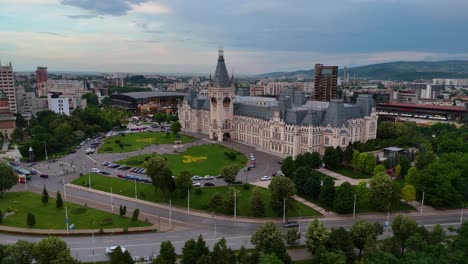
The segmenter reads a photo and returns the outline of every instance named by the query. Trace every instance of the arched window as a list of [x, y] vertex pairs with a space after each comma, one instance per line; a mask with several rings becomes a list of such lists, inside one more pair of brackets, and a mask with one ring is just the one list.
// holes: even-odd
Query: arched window
[[345, 138], [342, 138], [342, 145], [345, 145], [346, 141]]
[[223, 107], [229, 107], [231, 102], [230, 98], [229, 97], [225, 97], [223, 100]]
[[330, 143], [329, 144], [329, 139], [327, 136], [325, 139], [325, 145], [329, 145]]
[[212, 97], [211, 100], [212, 106], [215, 107], [217, 106], [217, 99], [214, 97]]

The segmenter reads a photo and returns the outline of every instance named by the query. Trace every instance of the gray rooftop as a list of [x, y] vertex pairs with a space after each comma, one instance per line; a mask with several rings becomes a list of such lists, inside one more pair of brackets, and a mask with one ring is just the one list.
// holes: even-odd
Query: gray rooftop
[[124, 95], [130, 97], [134, 99], [141, 99], [155, 97], [173, 97], [178, 96], [183, 97], [187, 94], [184, 93], [176, 92], [132, 92], [128, 93], [121, 93], [121, 95]]
[[220, 50], [217, 64], [215, 74], [213, 80], [213, 85], [216, 87], [230, 87], [230, 81], [225, 63], [224, 56], [224, 54], [222, 50]]

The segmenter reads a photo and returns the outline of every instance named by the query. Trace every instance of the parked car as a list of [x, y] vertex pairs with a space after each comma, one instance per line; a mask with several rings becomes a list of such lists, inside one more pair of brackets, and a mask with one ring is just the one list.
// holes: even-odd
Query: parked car
[[[120, 246], [110, 246], [112, 247], [107, 247], [105, 251], [105, 254], [108, 255], [112, 254], [116, 249], [116, 248]], [[127, 251], [124, 247], [120, 247], [122, 252], [126, 252]]]
[[50, 176], [47, 174], [40, 174], [40, 177], [43, 178], [47, 178]]
[[105, 161], [101, 163], [102, 166], [106, 166], [111, 162], [107, 161]]
[[217, 175], [216, 174], [215, 178], [219, 179], [224, 177], [221, 175]]
[[135, 176], [131, 175], [127, 175], [126, 174], [125, 179], [130, 180], [135, 180]]
[[205, 180], [212, 180], [215, 178], [213, 176], [207, 175], [202, 178]]
[[142, 177], [136, 176], [135, 175], [135, 180], [139, 182], [142, 182], [144, 179]]
[[204, 185], [206, 187], [210, 187], [215, 186], [215, 184], [210, 182], [205, 182]]
[[35, 170], [33, 168], [30, 172], [31, 175], [36, 175], [38, 172]]
[[192, 185], [193, 183], [193, 187], [200, 187], [201, 185], [201, 183], [199, 182], [193, 182]]
[[249, 153], [250, 158], [251, 157], [255, 157], [253, 153]]
[[147, 183], [152, 183], [152, 179], [148, 178], [144, 178], [143, 181]]
[[111, 175], [111, 172], [103, 170], [102, 169], [99, 173], [103, 174], [104, 175]]
[[256, 158], [254, 157], [250, 157], [251, 162], [252, 161], [256, 161]]
[[195, 175], [195, 176], [192, 177], [192, 180], [203, 180], [203, 177]]
[[261, 181], [270, 181], [272, 178], [269, 176], [262, 176], [261, 179]]
[[99, 169], [97, 168], [93, 168], [92, 167], [91, 172], [98, 173], [102, 170]]
[[34, 162], [32, 163], [31, 163], [26, 166], [31, 167], [37, 164]]
[[240, 185], [244, 183], [241, 181], [235, 181], [231, 184], [236, 185]]
[[275, 173], [279, 176], [284, 176], [283, 172], [280, 170]]
[[121, 178], [125, 178], [125, 175], [121, 173], [120, 173], [116, 175], [118, 176], [117, 177]]
[[283, 225], [285, 226], [283, 227], [288, 228], [298, 228], [299, 226], [299, 222], [297, 221], [289, 221]]

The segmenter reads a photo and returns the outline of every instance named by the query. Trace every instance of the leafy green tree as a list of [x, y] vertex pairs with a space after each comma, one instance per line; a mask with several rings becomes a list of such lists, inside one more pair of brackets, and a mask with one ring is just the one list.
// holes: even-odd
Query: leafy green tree
[[293, 201], [292, 197], [296, 191], [295, 186], [291, 179], [284, 177], [274, 177], [271, 181], [268, 188], [270, 189], [271, 194], [270, 205], [273, 210], [277, 215], [281, 215], [283, 212], [284, 201], [286, 200], [286, 213], [292, 206], [292, 201]]
[[355, 246], [359, 251], [358, 256], [361, 257], [362, 251], [368, 243], [369, 244], [373, 244], [376, 242], [377, 238], [377, 233], [374, 225], [365, 220], [357, 220], [350, 229], [350, 235], [353, 242]]
[[364, 181], [360, 181], [358, 185], [355, 187], [356, 193], [356, 200], [357, 206], [365, 206], [369, 204], [370, 194], [369, 188], [367, 187], [367, 183]]
[[283, 262], [274, 254], [268, 254], [261, 256], [259, 262], [257, 263], [262, 264], [283, 264]]
[[166, 121], [166, 117], [168, 117], [164, 114], [159, 112], [155, 114], [153, 118], [154, 120], [155, 121], [159, 123], [162, 123]]
[[234, 202], [235, 200], [237, 204], [239, 204], [238, 202], [240, 198], [240, 191], [235, 188], [231, 187], [229, 187], [223, 199], [223, 204], [225, 211], [231, 214], [234, 214], [234, 210], [235, 202]]
[[432, 151], [430, 147], [431, 146], [425, 146], [420, 148], [417, 155], [416, 160], [416, 168], [420, 170], [424, 169], [425, 168], [431, 164], [436, 158], [435, 154]]
[[213, 250], [211, 254], [211, 259], [213, 264], [227, 264], [236, 263], [236, 257], [232, 249], [228, 247], [227, 248], [226, 241], [223, 237], [213, 246]]
[[327, 250], [332, 252], [337, 251], [342, 252], [351, 260], [354, 255], [354, 251], [353, 253], [354, 248], [352, 239], [349, 233], [345, 228], [341, 227], [337, 229], [333, 228], [332, 229], [328, 239], [326, 243]]
[[33, 227], [36, 224], [35, 215], [29, 212], [27, 215], [27, 224], [29, 227]]
[[200, 234], [197, 239], [195, 243], [195, 251], [197, 256], [199, 257], [206, 254], [208, 257], [210, 252], [208, 247], [201, 234]]
[[411, 167], [411, 163], [408, 159], [408, 158], [404, 156], [400, 156], [398, 165], [400, 166], [400, 175], [403, 179], [405, 177], [408, 172], [408, 171]]
[[344, 253], [340, 251], [336, 251], [332, 252], [324, 252], [320, 254], [319, 253], [320, 264], [345, 264], [346, 262], [346, 257]]
[[446, 233], [444, 229], [438, 224], [436, 224], [433, 229], [430, 233], [428, 239], [428, 244], [432, 245], [436, 245], [442, 243], [446, 240]]
[[401, 164], [400, 166], [399, 164], [395, 166], [394, 170], [394, 174], [396, 178], [399, 178], [401, 174]]
[[122, 252], [122, 250], [120, 246], [118, 246], [110, 255], [110, 264], [132, 264], [135, 263], [127, 249], [125, 252]]
[[137, 209], [134, 210], [132, 214], [132, 221], [138, 221], [139, 211], [138, 207]]
[[233, 165], [229, 165], [222, 168], [221, 175], [224, 179], [225, 182], [229, 185], [231, 185], [236, 179], [237, 174], [239, 170], [239, 169], [237, 166]]
[[307, 180], [310, 176], [310, 169], [306, 167], [302, 166], [300, 167], [298, 167], [294, 175], [294, 183], [296, 187], [297, 185], [297, 192], [302, 195], [303, 194], [305, 194], [306, 188], [305, 190], [305, 185]]
[[153, 263], [158, 264], [175, 264], [177, 259], [177, 254], [175, 253], [175, 249], [170, 240], [166, 241], [163, 241], [160, 246], [160, 252], [158, 256]]
[[393, 238], [398, 242], [401, 248], [401, 254], [403, 254], [405, 249], [408, 238], [417, 233], [418, 229], [418, 224], [412, 219], [408, 217], [401, 215], [397, 215], [394, 219], [391, 226], [394, 236]]
[[176, 177], [175, 180], [176, 189], [179, 197], [183, 199], [187, 197], [188, 193], [188, 191], [192, 189], [193, 188], [193, 184], [191, 178], [191, 174], [187, 171], [182, 171], [179, 176]]
[[183, 248], [182, 249], [182, 258], [181, 263], [184, 264], [191, 264], [196, 263], [197, 260], [199, 256], [197, 254], [195, 247], [196, 247], [196, 243], [194, 239], [191, 239], [186, 241]]
[[119, 210], [119, 215], [122, 216], [124, 215], [123, 209], [122, 205], [120, 205]]
[[23, 140], [24, 138], [24, 134], [22, 129], [20, 128], [15, 128], [13, 132], [10, 136], [11, 136], [12, 141], [17, 142], [19, 142]]
[[47, 204], [48, 204], [49, 197], [48, 192], [45, 186], [44, 184], [41, 198], [41, 200], [44, 205]]
[[347, 163], [348, 164], [352, 161], [353, 157], [354, 150], [351, 145], [348, 145], [343, 153], [343, 162]]
[[257, 217], [263, 216], [265, 212], [265, 206], [263, 200], [263, 196], [261, 191], [259, 187], [254, 187], [251, 193], [250, 200], [251, 212], [252, 210], [253, 215]]
[[407, 202], [411, 202], [415, 200], [416, 198], [416, 191], [414, 187], [415, 186], [410, 185], [406, 185], [402, 188], [401, 193], [401, 198]]
[[213, 209], [215, 211], [219, 208], [223, 206], [224, 199], [222, 195], [218, 193], [215, 193], [212, 197], [209, 204], [210, 209]]
[[339, 165], [341, 160], [338, 152], [335, 148], [331, 147], [327, 147], [325, 150], [324, 156], [323, 157], [323, 161], [328, 168], [335, 168]]
[[396, 257], [389, 253], [385, 252], [381, 250], [377, 250], [376, 252], [370, 255], [365, 257], [366, 258], [362, 261], [362, 264], [397, 264], [402, 263]]
[[365, 166], [364, 170], [369, 173], [373, 173], [376, 166], [376, 159], [374, 155], [370, 153], [365, 153]]
[[331, 178], [327, 177], [323, 182], [323, 186], [322, 184], [320, 195], [319, 198], [328, 208], [328, 209], [332, 208], [334, 199], [335, 197], [335, 193], [334, 180]]
[[311, 154], [310, 167], [313, 169], [319, 169], [321, 167], [322, 163], [322, 161], [319, 153], [318, 152], [314, 152]]
[[330, 231], [320, 222], [316, 219], [314, 219], [310, 224], [307, 231], [306, 236], [306, 245], [309, 251], [313, 254], [320, 248], [325, 246], [330, 234]]
[[204, 255], [200, 256], [197, 260], [196, 264], [212, 264], [212, 260], [210, 256], [211, 255]]
[[321, 188], [321, 182], [320, 175], [321, 174], [314, 170], [310, 172], [310, 174], [305, 183], [304, 190], [306, 195], [309, 197], [316, 199], [319, 197]]
[[237, 259], [239, 264], [246, 264], [250, 263], [250, 258], [249, 254], [246, 249], [244, 245], [243, 244], [237, 254]]
[[52, 237], [45, 238], [34, 244], [33, 253], [34, 257], [38, 264], [44, 264], [65, 263], [72, 264], [77, 262], [71, 257], [70, 250], [67, 246], [66, 242], [61, 239], [57, 237]]
[[174, 135], [177, 135], [181, 130], [181, 124], [177, 121], [173, 122], [172, 122], [171, 126], [171, 130]]
[[274, 254], [280, 258], [284, 263], [292, 263], [292, 262], [286, 251], [286, 248], [284, 244], [283, 237], [282, 233], [278, 226], [272, 222], [266, 222], [260, 227], [255, 231], [251, 238], [251, 242], [259, 253], [264, 255], [269, 254]]
[[343, 184], [338, 187], [334, 198], [333, 207], [338, 213], [350, 213], [353, 211], [354, 201], [354, 196], [355, 192], [354, 188], [350, 183], [346, 182], [343, 183]]
[[3, 192], [4, 192], [10, 189], [18, 182], [18, 178], [17, 177], [11, 169], [4, 164], [0, 164], [0, 176], [1, 174], [0, 181], [0, 197], [2, 196]]
[[281, 169], [283, 173], [286, 177], [293, 178], [294, 176], [294, 172], [296, 171], [296, 167], [295, 162], [291, 156], [287, 156], [282, 163], [281, 168]]
[[384, 211], [390, 211], [392, 207], [393, 202], [395, 198], [395, 191], [396, 193], [395, 187], [392, 181], [387, 174], [383, 173], [378, 173], [371, 178], [369, 182], [370, 200], [376, 209]]
[[161, 190], [167, 200], [169, 193], [174, 191], [176, 186], [174, 178], [172, 176], [172, 171], [170, 170], [164, 157], [159, 155], [153, 156], [144, 163], [144, 165], [147, 169], [147, 174], [152, 180], [153, 185]]
[[405, 185], [412, 185], [414, 184], [417, 177], [418, 171], [416, 167], [411, 167], [408, 171], [405, 178]]
[[34, 258], [33, 251], [34, 243], [23, 240], [19, 240], [14, 244], [8, 245], [4, 251], [5, 256], [0, 258], [0, 263], [5, 264], [25, 264], [34, 263]]
[[284, 236], [284, 240], [285, 239], [287, 245], [292, 246], [294, 246], [298, 244], [298, 240], [300, 239], [301, 235], [301, 233], [299, 233], [298, 229], [294, 228], [289, 228]]
[[98, 106], [99, 104], [98, 96], [96, 94], [92, 93], [87, 93], [83, 95], [82, 94], [82, 99], [86, 99], [87, 101], [87, 105], [90, 106]]
[[386, 173], [386, 170], [384, 166], [382, 165], [379, 165], [375, 166], [373, 173], [373, 175], [375, 175], [379, 173]]
[[62, 194], [58, 191], [56, 195], [56, 208], [62, 208], [63, 206], [63, 201], [61, 195]]

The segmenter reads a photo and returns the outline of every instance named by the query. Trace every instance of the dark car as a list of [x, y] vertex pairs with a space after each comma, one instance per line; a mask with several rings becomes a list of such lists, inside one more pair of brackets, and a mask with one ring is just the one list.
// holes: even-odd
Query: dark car
[[47, 178], [50, 176], [47, 174], [40, 174], [40, 177], [43, 178]]
[[204, 186], [207, 187], [215, 186], [215, 184], [210, 182], [206, 182], [205, 184], [204, 182]]
[[38, 172], [35, 170], [31, 170], [30, 173], [32, 175], [36, 175]]
[[236, 185], [240, 185], [244, 183], [241, 181], [235, 181], [231, 184]]
[[297, 221], [289, 221], [283, 225], [285, 226], [283, 227], [288, 228], [298, 228], [299, 226], [299, 222]]
[[104, 175], [111, 175], [111, 172], [103, 170], [101, 170], [100, 173]]

